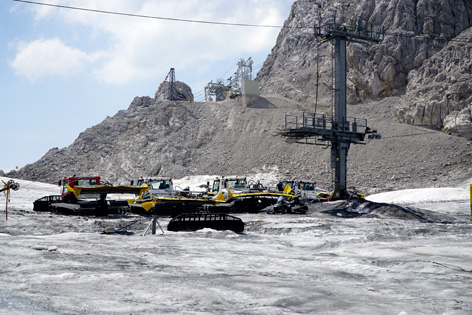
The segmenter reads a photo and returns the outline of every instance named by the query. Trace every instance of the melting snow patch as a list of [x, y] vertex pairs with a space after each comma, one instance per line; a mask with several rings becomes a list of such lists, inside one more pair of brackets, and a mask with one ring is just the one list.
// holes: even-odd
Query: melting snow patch
[[368, 201], [401, 204], [415, 204], [431, 202], [446, 202], [455, 201], [453, 202], [468, 200], [470, 197], [470, 193], [468, 189], [460, 188], [425, 188], [421, 189], [410, 189], [387, 192], [371, 195], [366, 198]]

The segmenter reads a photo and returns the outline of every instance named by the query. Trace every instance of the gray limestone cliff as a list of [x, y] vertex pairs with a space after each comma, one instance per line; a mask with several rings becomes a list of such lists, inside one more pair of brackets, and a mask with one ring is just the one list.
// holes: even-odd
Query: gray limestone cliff
[[432, 57], [424, 61], [418, 70], [410, 71], [406, 93], [401, 102], [395, 109], [395, 113], [402, 122], [430, 127], [443, 130], [451, 134], [458, 134], [472, 140], [472, 122], [471, 118], [472, 102], [472, 28], [469, 28], [451, 41], [441, 50]]
[[274, 47], [257, 77], [261, 84], [262, 94], [281, 95], [296, 101], [313, 103], [315, 95], [317, 64], [319, 60], [319, 98], [321, 103], [329, 104], [332, 87], [331, 75], [332, 71], [331, 45], [327, 43], [319, 44], [314, 35], [314, 27], [318, 20], [323, 25], [332, 21], [335, 15], [337, 25], [344, 25], [355, 30], [360, 16], [364, 28], [385, 29], [385, 37], [382, 42], [364, 45], [355, 43], [349, 44], [347, 50], [348, 72], [348, 103], [357, 103], [367, 98], [373, 98], [404, 93], [410, 71], [417, 70], [430, 58], [447, 45], [450, 40], [472, 25], [472, 1], [460, 0], [455, 1], [443, 0], [361, 0], [357, 1], [339, 0], [300, 0], [295, 2]]

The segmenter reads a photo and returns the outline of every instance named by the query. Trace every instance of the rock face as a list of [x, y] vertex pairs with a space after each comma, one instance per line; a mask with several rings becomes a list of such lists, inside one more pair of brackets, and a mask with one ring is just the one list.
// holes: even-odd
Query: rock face
[[329, 103], [332, 87], [331, 76], [332, 70], [331, 45], [326, 43], [319, 46], [312, 29], [321, 16], [321, 27], [332, 21], [335, 15], [338, 27], [343, 24], [355, 30], [359, 16], [365, 28], [385, 29], [385, 37], [381, 43], [364, 45], [352, 43], [347, 47], [348, 77], [349, 92], [348, 103], [356, 103], [365, 99], [403, 93], [410, 71], [421, 68], [424, 61], [432, 57], [446, 45], [448, 41], [472, 25], [472, 2], [464, 0], [453, 1], [445, 0], [361, 0], [357, 1], [339, 0], [299, 0], [294, 3], [290, 15], [278, 37], [276, 45], [267, 59], [257, 78], [261, 83], [263, 94], [281, 95], [296, 101], [313, 103], [315, 94], [317, 61], [319, 61], [319, 93], [322, 103]]
[[471, 118], [472, 96], [472, 40], [472, 28], [469, 28], [457, 37], [432, 57], [424, 61], [422, 65], [418, 70], [410, 72], [406, 93], [400, 105], [395, 109], [395, 113], [401, 121], [416, 125], [421, 125], [443, 130], [451, 134], [458, 134], [472, 140], [472, 123]]

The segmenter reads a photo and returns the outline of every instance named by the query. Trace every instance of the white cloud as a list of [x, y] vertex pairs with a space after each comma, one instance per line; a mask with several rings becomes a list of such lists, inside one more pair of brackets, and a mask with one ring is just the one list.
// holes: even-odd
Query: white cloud
[[100, 54], [89, 55], [78, 49], [67, 46], [57, 37], [52, 39], [39, 39], [28, 43], [22, 42], [16, 43], [17, 53], [13, 61], [10, 62], [10, 65], [18, 76], [25, 77], [31, 81], [35, 81], [43, 77], [52, 76], [69, 76], [83, 70], [87, 65], [100, 58]]
[[[103, 58], [94, 64], [91, 72], [97, 80], [110, 84], [123, 84], [140, 79], [148, 79], [167, 72], [170, 67], [174, 67], [180, 71], [193, 71], [198, 65], [223, 60], [231, 60], [229, 64], [271, 48], [280, 29], [276, 28], [258, 28], [189, 23], [130, 17], [63, 9], [46, 10], [38, 8], [36, 21], [49, 21], [54, 17], [73, 28], [81, 27], [89, 30], [88, 37], [80, 40], [93, 42], [97, 37], [104, 39], [110, 45], [106, 48], [92, 47], [87, 50], [96, 50], [98, 55], [105, 54], [99, 50], [106, 50], [107, 58]], [[152, 16], [235, 23], [282, 25], [287, 15], [287, 5], [294, 1], [243, 0], [232, 3], [225, 0], [205, 1], [188, 0], [166, 1], [137, 0], [133, 1], [117, 0], [70, 0], [60, 4], [79, 7]], [[61, 75], [65, 72], [76, 72], [91, 64], [91, 56], [78, 49], [66, 46], [59, 39], [35, 41], [20, 49], [12, 65], [17, 74], [35, 78], [45, 74], [54, 75]], [[62, 50], [64, 54], [59, 63], [47, 55], [50, 49]], [[40, 69], [35, 68], [37, 57], [32, 57], [40, 51], [44, 64]]]
[[[37, 7], [33, 7], [30, 9], [34, 10], [35, 14], [35, 18], [37, 21], [43, 19], [44, 19], [52, 15], [61, 9], [59, 9], [52, 6], [39, 6]], [[58, 0], [50, 0], [46, 3], [56, 5], [60, 5], [60, 1]]]

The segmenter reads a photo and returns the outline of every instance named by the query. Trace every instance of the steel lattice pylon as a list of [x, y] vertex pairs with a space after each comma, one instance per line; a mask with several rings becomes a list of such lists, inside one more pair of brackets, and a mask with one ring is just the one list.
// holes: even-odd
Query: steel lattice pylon
[[175, 85], [175, 69], [173, 68], [171, 68], [169, 74], [170, 92], [170, 99], [171, 101], [175, 101], [176, 100]]
[[236, 72], [228, 80], [228, 85], [225, 85], [223, 79], [218, 79], [216, 83], [210, 81], [205, 87], [205, 100], [208, 101], [210, 100], [211, 96], [215, 96], [215, 100], [220, 101], [225, 99], [228, 93], [231, 98], [242, 94], [241, 88], [243, 80], [252, 80], [252, 69], [253, 61], [250, 56], [247, 60], [241, 59], [237, 64], [238, 68]]
[[234, 75], [230, 81], [230, 84], [232, 92], [237, 94], [241, 94], [241, 89], [242, 81], [245, 80], [252, 80], [252, 67], [253, 61], [250, 56], [245, 62], [245, 60], [241, 58], [239, 62], [237, 64], [238, 66], [238, 70], [234, 73]]

